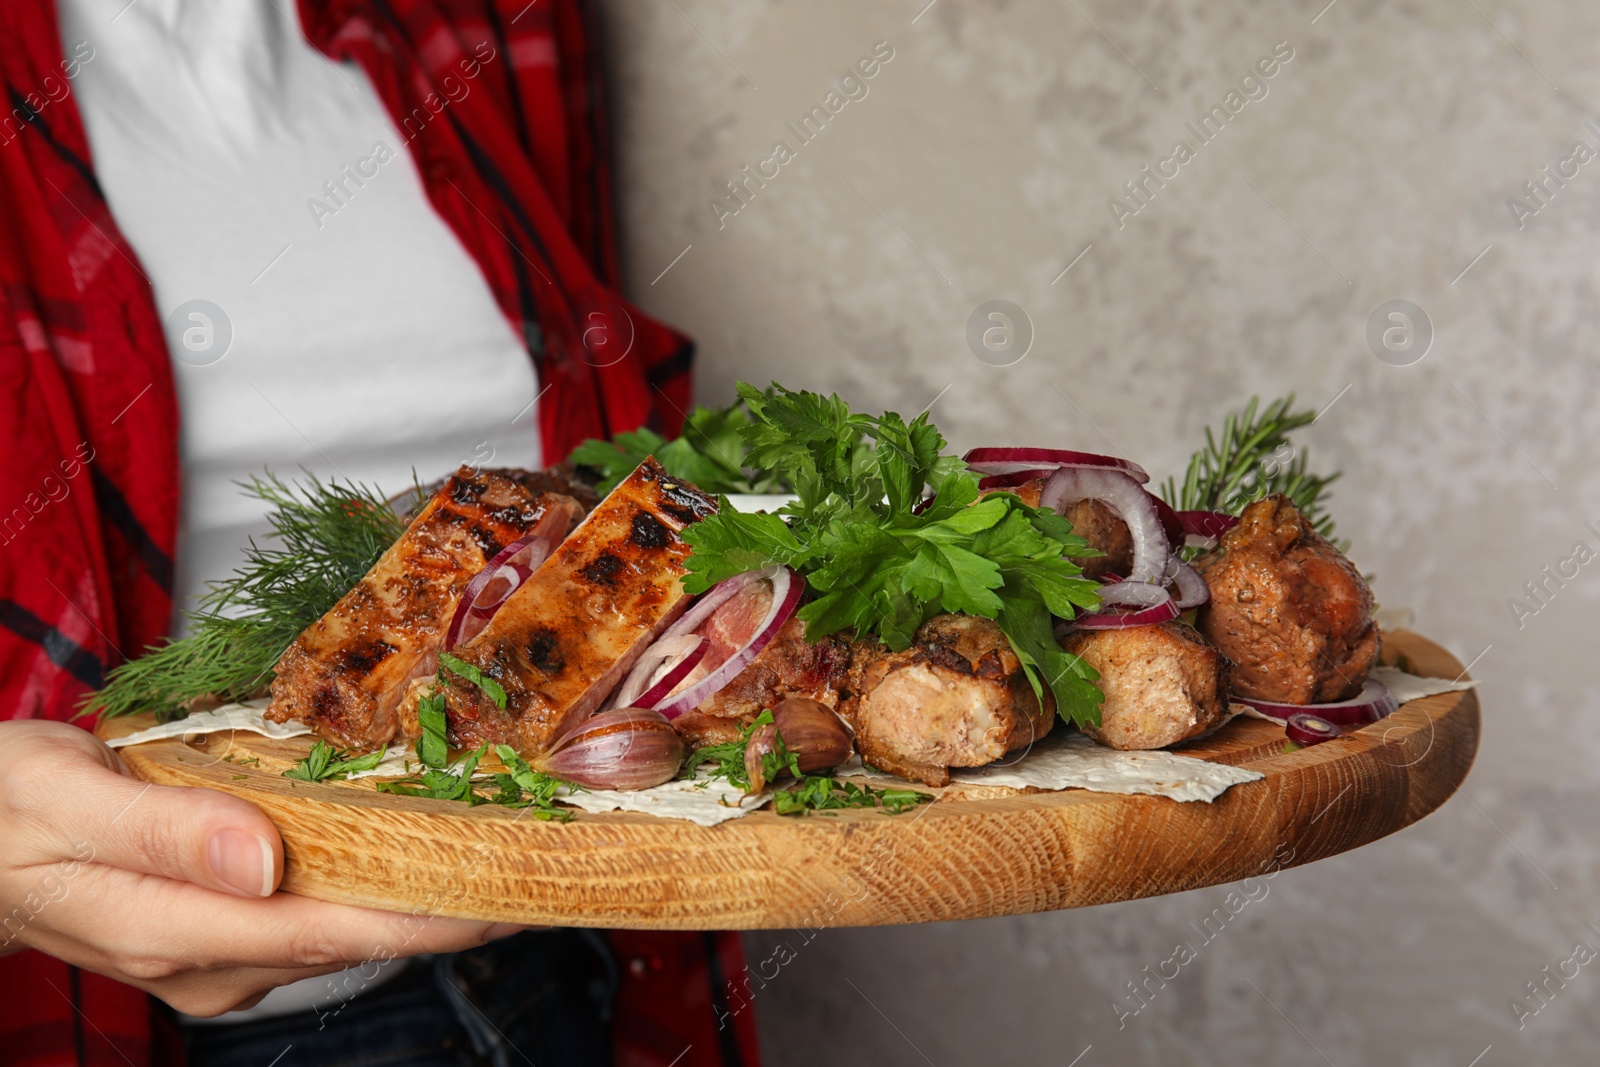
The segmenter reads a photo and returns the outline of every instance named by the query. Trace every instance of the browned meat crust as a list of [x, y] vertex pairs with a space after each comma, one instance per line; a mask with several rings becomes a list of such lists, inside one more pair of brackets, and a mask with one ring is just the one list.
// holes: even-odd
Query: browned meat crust
[[1177, 621], [1167, 624], [1070, 633], [1062, 640], [1062, 648], [1082, 658], [1101, 675], [1098, 685], [1105, 697], [1099, 727], [1084, 727], [1082, 732], [1115, 749], [1136, 750], [1163, 748], [1201, 735], [1219, 726], [1227, 717], [1229, 664], [1197, 631]]
[[580, 506], [566, 495], [533, 491], [501, 472], [463, 468], [443, 483], [402, 535], [363, 578], [325, 616], [299, 636], [278, 662], [267, 719], [278, 722], [304, 720], [326, 739], [343, 748], [369, 750], [387, 745], [397, 731], [396, 709], [417, 666], [435, 653], [467, 583], [499, 550], [545, 521], [556, 524], [563, 534], [580, 517]]
[[850, 641], [842, 635], [829, 635], [814, 643], [806, 640], [804, 622], [792, 617], [764, 649], [725, 687], [692, 710], [678, 717], [673, 723], [692, 748], [738, 740], [739, 730], [762, 712], [791, 696], [807, 697], [834, 709], [850, 662]]
[[924, 623], [912, 648], [896, 653], [873, 641], [858, 641], [838, 710], [855, 732], [857, 749], [867, 764], [935, 787], [949, 783], [949, 768], [983, 766], [1048, 734], [1055, 718], [1050, 696], [1041, 707], [1007, 638], [994, 621], [965, 615], [941, 615]]
[[[654, 460], [648, 460], [607, 496], [496, 614], [481, 634], [452, 652], [499, 682], [508, 696], [506, 709], [498, 709], [479, 688], [444, 671], [438, 676], [447, 699], [452, 740], [463, 747], [488, 742], [508, 744], [527, 756], [538, 755], [582, 718], [592, 713], [633, 665], [639, 655], [687, 604], [680, 580], [689, 547], [678, 534], [690, 523], [716, 510], [713, 499], [668, 475]], [[421, 685], [415, 686], [402, 714], [413, 720]]]
[[[1108, 574], [1127, 575], [1132, 567], [1132, 538], [1127, 526], [1119, 516], [1102, 502], [1084, 499], [1068, 505], [1062, 514], [1072, 525], [1074, 533], [1082, 537], [1103, 555], [1073, 559], [1081, 566], [1085, 578], [1098, 579]], [[1029, 480], [1009, 490], [994, 490], [1014, 493], [1028, 505], [1038, 507], [1046, 478]]]
[[[588, 514], [598, 503], [600, 498], [590, 482], [580, 476], [570, 465], [563, 464], [539, 470], [530, 470], [522, 468], [486, 468], [481, 473], [498, 475], [512, 480], [533, 494], [557, 493], [570, 497], [580, 505], [583, 514]], [[424, 501], [433, 498], [446, 482], [442, 479], [424, 486], [419, 490], [409, 490], [391, 499], [391, 504], [397, 508], [410, 508], [401, 516], [408, 522], [415, 518], [423, 506], [418, 500]]]
[[1211, 589], [1211, 602], [1199, 612], [1199, 629], [1237, 666], [1232, 679], [1237, 693], [1255, 698], [1300, 704], [1336, 701], [1356, 695], [1380, 653], [1380, 634], [1371, 617], [1374, 603], [1369, 586], [1352, 563], [1312, 529], [1292, 502], [1279, 494], [1247, 506], [1237, 526], [1222, 537], [1219, 550], [1195, 562]]

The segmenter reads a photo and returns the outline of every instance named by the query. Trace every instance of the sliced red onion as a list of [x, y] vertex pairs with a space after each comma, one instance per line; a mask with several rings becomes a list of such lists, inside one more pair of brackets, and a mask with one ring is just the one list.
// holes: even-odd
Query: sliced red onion
[[1133, 561], [1128, 580], [1159, 584], [1164, 578], [1171, 547], [1152, 496], [1143, 490], [1132, 476], [1119, 470], [1062, 467], [1053, 474], [1041, 494], [1040, 506], [1061, 512], [1067, 505], [1082, 499], [1097, 499], [1119, 516], [1129, 529], [1133, 544]]
[[1375, 679], [1368, 679], [1358, 696], [1343, 701], [1319, 704], [1299, 705], [1264, 700], [1235, 694], [1231, 697], [1235, 702], [1243, 703], [1272, 718], [1284, 721], [1299, 713], [1309, 713], [1325, 719], [1341, 727], [1358, 728], [1392, 714], [1400, 705], [1387, 686]]
[[1129, 580], [1121, 580], [1104, 584], [1100, 590], [1102, 607], [1121, 607], [1144, 608], [1159, 607], [1171, 601], [1171, 596], [1165, 588], [1145, 582], [1137, 582]]
[[1298, 713], [1289, 717], [1286, 723], [1286, 733], [1290, 740], [1302, 745], [1312, 745], [1338, 738], [1341, 734], [1339, 727], [1326, 719], [1315, 715], [1304, 713]]
[[1201, 606], [1208, 602], [1210, 598], [1209, 588], [1203, 577], [1191, 566], [1179, 561], [1173, 581], [1177, 591], [1175, 605], [1181, 611]]
[[1170, 545], [1178, 545], [1184, 541], [1185, 532], [1177, 513], [1163, 498], [1146, 490], [1151, 499]]
[[446, 632], [444, 647], [448, 649], [461, 645], [482, 631], [498, 609], [538, 568], [550, 554], [556, 539], [535, 527], [536, 531], [504, 547], [466, 586]]
[[710, 643], [699, 634], [684, 634], [657, 640], [641, 656], [628, 676], [608, 700], [605, 707], [650, 707], [666, 697], [704, 658]]
[[1177, 519], [1186, 535], [1212, 539], [1217, 539], [1238, 524], [1239, 518], [1224, 512], [1199, 510], [1176, 511]]
[[1141, 466], [1123, 458], [1075, 451], [1030, 447], [987, 447], [970, 450], [963, 458], [971, 469], [983, 475], [1007, 475], [1030, 470], [1070, 468], [1116, 470], [1126, 474], [1141, 484], [1149, 482], [1149, 475]]
[[[733, 596], [748, 593], [756, 581], [769, 581], [772, 586], [771, 606], [750, 639], [702, 678], [653, 706], [670, 720], [694, 708], [717, 693], [730, 682], [766, 647], [797, 609], [805, 587], [804, 580], [789, 568], [779, 565], [737, 576], [714, 587], [663, 635], [663, 640], [692, 632], [706, 621], [715, 610]], [[709, 608], [705, 602], [717, 598]], [[723, 588], [732, 586], [729, 592], [723, 593]]]
[[979, 482], [980, 491], [1015, 488], [1033, 480], [1049, 478], [1056, 468], [1028, 468], [1004, 474], [988, 475], [981, 478]]
[[1118, 629], [1161, 624], [1177, 618], [1181, 614], [1169, 596], [1166, 601], [1157, 606], [1134, 611], [1116, 612], [1102, 612], [1080, 616], [1071, 622], [1071, 628], [1086, 630], [1099, 630]]

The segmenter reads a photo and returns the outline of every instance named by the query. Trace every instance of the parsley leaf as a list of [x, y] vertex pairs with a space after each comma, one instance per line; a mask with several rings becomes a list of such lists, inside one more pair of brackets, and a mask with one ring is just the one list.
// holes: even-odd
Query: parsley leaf
[[325, 741], [319, 739], [313, 746], [311, 752], [294, 767], [282, 772], [282, 776], [310, 782], [316, 782], [347, 778], [351, 773], [372, 769], [382, 762], [386, 752], [382, 749], [359, 756], [351, 756], [347, 750], [336, 750]]
[[597, 491], [604, 495], [629, 474], [648, 456], [653, 455], [671, 475], [689, 482], [709, 493], [774, 493], [787, 491], [788, 483], [752, 466], [740, 431], [751, 422], [742, 400], [717, 410], [698, 406], [688, 414], [682, 435], [671, 441], [647, 428], [617, 434], [611, 441], [592, 439], [584, 441], [568, 456], [568, 462], [600, 474]]
[[934, 801], [933, 795], [912, 789], [898, 788], [881, 789], [870, 786], [862, 786], [827, 776], [803, 776], [796, 787], [774, 793], [774, 811], [780, 815], [802, 815], [810, 811], [881, 807], [889, 814], [899, 814], [922, 803]]
[[416, 750], [419, 762], [426, 768], [441, 769], [447, 765], [449, 752], [447, 732], [446, 700], [442, 693], [433, 692], [418, 700], [418, 719], [421, 732], [416, 744]]
[[1051, 632], [1053, 618], [1099, 605], [1098, 588], [1071, 559], [1095, 554], [1062, 516], [1025, 505], [1014, 493], [993, 493], [979, 500], [978, 478], [957, 457], [944, 454], [945, 441], [924, 413], [908, 423], [893, 411], [874, 417], [853, 412], [841, 398], [773, 386], [764, 392], [741, 382], [737, 391], [752, 418], [741, 431], [751, 464], [790, 482], [799, 498], [775, 515], [739, 513], [726, 508], [688, 527], [682, 535], [692, 548], [683, 581], [686, 591], [697, 594], [738, 573], [781, 562], [803, 574], [814, 597], [798, 611], [812, 640], [843, 629], [876, 636], [893, 651], [907, 648], [924, 622], [939, 613], [962, 613], [994, 619], [1005, 632], [1040, 700], [1047, 685], [1063, 718], [1081, 725], [1098, 723], [1101, 700], [1093, 669], [1059, 647]]
[[499, 682], [483, 673], [479, 668], [447, 652], [439, 652], [439, 665], [442, 669], [479, 687], [492, 701], [498, 709], [504, 710], [507, 705], [507, 694]]

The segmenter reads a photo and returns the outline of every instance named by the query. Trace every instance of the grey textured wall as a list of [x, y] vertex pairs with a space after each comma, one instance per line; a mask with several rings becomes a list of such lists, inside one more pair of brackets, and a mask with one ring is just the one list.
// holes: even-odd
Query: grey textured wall
[[[610, 39], [629, 287], [643, 305], [701, 341], [700, 394], [718, 401], [738, 377], [833, 389], [861, 405], [933, 410], [955, 445], [1032, 443], [1123, 451], [1162, 475], [1177, 470], [1204, 426], [1250, 394], [1293, 392], [1326, 413], [1304, 438], [1318, 463], [1345, 469], [1335, 513], [1386, 606], [1413, 608], [1418, 627], [1475, 664], [1487, 715], [1481, 753], [1464, 793], [1419, 826], [1356, 853], [1283, 874], [1120, 1030], [1116, 1003], [1224, 898], [1225, 888], [1083, 911], [924, 928], [828, 931], [806, 945], [757, 998], [768, 1064], [788, 1067], [847, 1050], [852, 1061], [892, 1064], [1404, 1064], [1418, 1067], [1595, 1062], [1600, 976], [1576, 945], [1600, 947], [1600, 882], [1594, 621], [1600, 563], [1590, 564], [1519, 621], [1507, 602], [1582, 542], [1599, 549], [1600, 477], [1591, 461], [1600, 413], [1594, 238], [1600, 213], [1600, 142], [1599, 8], [1567, 0], [1295, 0], [1291, 3], [953, 0], [607, 3], [602, 8]], [[994, 297], [1022, 306], [1036, 335], [1026, 359], [1001, 368], [977, 360], [964, 337], [971, 311]], [[1377, 359], [1365, 336], [1374, 310], [1396, 298], [1424, 308], [1436, 335], [1424, 359]], [[894, 55], [809, 145], [786, 129], [880, 40]], [[1246, 83], [1226, 129], [1206, 144], [1187, 131], [1280, 41], [1294, 53], [1268, 80]], [[1195, 155], [1135, 213], [1106, 203], [1184, 139]], [[724, 183], [771, 156], [780, 139], [795, 155], [733, 215]], [[1522, 188], [1547, 166], [1570, 176], [1534, 200]], [[784, 934], [750, 936], [752, 958], [766, 957]]]

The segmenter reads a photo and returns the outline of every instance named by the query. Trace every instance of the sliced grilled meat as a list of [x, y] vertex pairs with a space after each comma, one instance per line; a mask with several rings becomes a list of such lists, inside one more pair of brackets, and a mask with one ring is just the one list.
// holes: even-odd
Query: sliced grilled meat
[[1082, 727], [1084, 733], [1113, 748], [1127, 750], [1159, 749], [1196, 737], [1217, 727], [1228, 718], [1228, 664], [1226, 659], [1195, 630], [1179, 621], [1166, 624], [1070, 633], [1062, 640], [1063, 649], [1080, 657], [1101, 674], [1098, 684], [1104, 696], [1099, 727]]
[[[1131, 569], [1133, 550], [1131, 534], [1125, 522], [1106, 505], [1096, 500], [1084, 499], [1069, 504], [1061, 514], [1072, 524], [1074, 533], [1083, 538], [1102, 555], [1072, 559], [1081, 567], [1084, 577], [1096, 580], [1108, 574], [1127, 575]], [[1038, 508], [1046, 478], [1036, 478], [1006, 490], [994, 490], [1014, 493], [1028, 505]]]
[[[600, 498], [590, 482], [581, 477], [570, 465], [563, 464], [539, 470], [532, 470], [521, 468], [491, 468], [488, 472], [510, 478], [533, 494], [557, 493], [570, 497], [580, 505], [584, 515], [598, 504]], [[407, 508], [402, 517], [408, 522], [416, 517], [424, 503], [435, 495], [444, 484], [444, 479], [425, 485], [419, 490], [409, 490], [391, 499], [390, 503], [398, 509]]]
[[[740, 730], [762, 712], [790, 696], [810, 698], [830, 708], [836, 708], [851, 656], [850, 641], [842, 635], [829, 635], [814, 643], [806, 640], [804, 622], [792, 617], [762, 650], [729, 684], [695, 708], [674, 720], [674, 724], [691, 748], [737, 740]], [[765, 600], [760, 606], [764, 609], [771, 600]]]
[[305, 721], [324, 738], [343, 748], [365, 751], [387, 745], [397, 730], [396, 710], [413, 675], [427, 671], [467, 583], [501, 548], [541, 526], [563, 536], [582, 515], [578, 503], [564, 494], [533, 491], [503, 472], [463, 468], [443, 483], [400, 537], [361, 580], [326, 615], [297, 638], [278, 662], [267, 717], [274, 722]]
[[1199, 629], [1236, 666], [1232, 682], [1240, 695], [1298, 704], [1338, 701], [1356, 695], [1380, 655], [1380, 634], [1371, 617], [1374, 603], [1370, 588], [1354, 565], [1340, 551], [1316, 533], [1290, 499], [1277, 494], [1245, 507], [1238, 525], [1222, 537], [1219, 549], [1194, 563], [1210, 586], [1211, 600], [1199, 613]]
[[949, 784], [949, 768], [983, 766], [1050, 733], [1055, 711], [1047, 690], [1044, 706], [1036, 697], [1007, 638], [993, 620], [961, 615], [940, 615], [923, 624], [912, 647], [896, 653], [873, 641], [856, 643], [839, 711], [855, 732], [857, 749], [867, 764], [933, 786]]
[[[437, 678], [446, 697], [452, 741], [464, 747], [489, 742], [508, 744], [527, 756], [539, 755], [576, 723], [591, 714], [633, 665], [640, 653], [671, 623], [687, 604], [680, 580], [689, 548], [679, 535], [687, 525], [715, 511], [715, 502], [698, 490], [672, 478], [651, 458], [614, 489], [506, 602], [480, 634], [451, 652], [498, 681], [507, 694], [507, 708], [499, 710], [479, 688], [443, 670]], [[424, 686], [417, 685], [402, 711], [414, 731], [415, 704]]]

